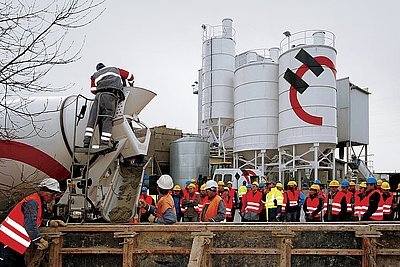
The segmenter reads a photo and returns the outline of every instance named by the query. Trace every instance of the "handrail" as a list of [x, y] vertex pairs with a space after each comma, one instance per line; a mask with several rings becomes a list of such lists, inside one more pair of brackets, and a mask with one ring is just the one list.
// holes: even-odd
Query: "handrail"
[[324, 35], [324, 41], [323, 45], [331, 46], [331, 47], [335, 48], [336, 37], [335, 36], [333, 32], [325, 30], [307, 30], [303, 31], [297, 32], [293, 34], [288, 33], [286, 36], [280, 43], [281, 54], [282, 54], [288, 50], [289, 50], [300, 45], [311, 45], [315, 44], [315, 34], [318, 33], [323, 33]]
[[[233, 40], [235, 40], [235, 36], [236, 32], [234, 28], [224, 25], [217, 25], [213, 26], [208, 24], [203, 24], [203, 33], [202, 40], [203, 42], [210, 39], [215, 38], [221, 38], [225, 37], [226, 38], [230, 38]], [[231, 36], [227, 33], [226, 29], [229, 29], [231, 32]]]

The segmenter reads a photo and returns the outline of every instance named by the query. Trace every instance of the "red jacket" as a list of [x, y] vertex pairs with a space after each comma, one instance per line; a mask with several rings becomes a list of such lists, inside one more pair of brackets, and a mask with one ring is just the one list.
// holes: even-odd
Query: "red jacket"
[[226, 206], [226, 218], [232, 218], [233, 199], [233, 197], [229, 195], [223, 199]]
[[[139, 199], [140, 201], [140, 199], [145, 200], [146, 203], [150, 205], [154, 205], [153, 206], [155, 205], [155, 201], [154, 200], [151, 196], [147, 195], [145, 199], [143, 195], [140, 195]], [[146, 213], [146, 209], [145, 208], [141, 208], [141, 213], [144, 214]]]
[[41, 224], [42, 220], [42, 203], [38, 193], [34, 193], [25, 198], [17, 204], [7, 217], [2, 223], [0, 227], [0, 241], [18, 253], [23, 254], [30, 245], [31, 244], [31, 240], [25, 228], [24, 223], [24, 215], [22, 212], [22, 203], [32, 200], [36, 201], [38, 205], [38, 214], [36, 222], [38, 228]]

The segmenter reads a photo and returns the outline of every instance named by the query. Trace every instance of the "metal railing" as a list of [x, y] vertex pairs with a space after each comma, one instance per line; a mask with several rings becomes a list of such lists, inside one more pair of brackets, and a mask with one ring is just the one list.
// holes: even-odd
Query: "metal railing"
[[224, 25], [220, 25], [212, 26], [207, 24], [203, 24], [202, 26], [203, 28], [203, 32], [202, 41], [208, 40], [214, 38], [224, 38], [222, 37], [230, 38], [234, 40], [235, 40], [235, 33], [236, 35], [235, 28]]
[[[298, 32], [291, 34], [287, 32], [283, 33], [287, 36], [280, 42], [281, 55], [288, 50], [289, 50], [298, 46], [307, 45], [312, 45], [317, 44], [335, 47], [336, 38], [333, 32], [325, 30], [307, 30]], [[317, 34], [321, 34], [320, 39], [323, 43], [316, 43], [316, 39], [319, 39]]]

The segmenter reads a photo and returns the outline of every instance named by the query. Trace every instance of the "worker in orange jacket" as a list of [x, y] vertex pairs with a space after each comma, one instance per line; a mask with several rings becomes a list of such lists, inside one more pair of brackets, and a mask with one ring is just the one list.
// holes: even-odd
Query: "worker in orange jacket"
[[204, 204], [202, 213], [200, 217], [200, 221], [203, 222], [221, 222], [225, 220], [226, 218], [226, 207], [224, 202], [220, 196], [218, 194], [217, 190], [218, 186], [216, 182], [212, 180], [208, 181], [207, 181], [205, 189], [206, 189], [207, 195], [207, 199]]

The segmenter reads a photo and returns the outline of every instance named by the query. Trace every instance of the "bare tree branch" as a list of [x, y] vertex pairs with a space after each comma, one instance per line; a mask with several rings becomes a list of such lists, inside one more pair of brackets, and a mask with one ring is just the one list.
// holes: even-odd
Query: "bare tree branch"
[[[27, 107], [30, 103], [29, 97], [32, 93], [67, 90], [68, 85], [56, 88], [47, 83], [43, 79], [54, 66], [65, 65], [79, 60], [84, 41], [79, 47], [73, 42], [66, 43], [66, 38], [70, 30], [84, 27], [100, 16], [104, 10], [100, 8], [104, 0], [63, 0], [43, 1], [21, 0], [0, 0], [0, 139], [26, 138], [26, 133], [21, 137], [21, 129], [29, 126], [34, 128], [28, 135], [39, 134], [44, 129], [35, 129], [35, 119], [39, 115], [47, 111], [47, 105], [39, 112], [30, 112]], [[14, 117], [19, 117], [18, 122], [14, 121]]]

